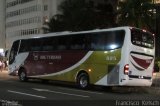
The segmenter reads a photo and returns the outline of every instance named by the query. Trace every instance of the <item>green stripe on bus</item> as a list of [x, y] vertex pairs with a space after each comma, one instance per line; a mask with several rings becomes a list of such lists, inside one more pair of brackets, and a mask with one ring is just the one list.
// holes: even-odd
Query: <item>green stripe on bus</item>
[[[71, 70], [68, 72], [58, 75], [51, 76], [45, 77], [43, 77], [43, 79], [56, 80], [64, 81], [75, 82], [76, 80], [76, 76], [79, 71], [83, 70], [87, 72], [89, 75], [91, 85], [92, 84], [96, 83], [98, 81], [106, 75], [107, 75], [109, 71], [108, 67], [111, 66], [113, 67], [117, 65], [119, 62], [121, 58], [121, 49], [116, 49], [118, 50], [110, 51], [97, 51], [93, 52], [93, 53], [86, 61], [76, 68], [72, 70]], [[87, 71], [90, 69], [91, 69], [91, 72]]]

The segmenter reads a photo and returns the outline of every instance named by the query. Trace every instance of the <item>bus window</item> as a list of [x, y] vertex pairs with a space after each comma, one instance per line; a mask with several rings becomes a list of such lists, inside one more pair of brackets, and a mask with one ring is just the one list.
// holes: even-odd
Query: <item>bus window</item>
[[147, 32], [144, 32], [140, 30], [132, 29], [131, 32], [131, 40], [134, 45], [140, 46], [148, 48], [151, 48], [151, 50], [154, 46], [154, 39], [153, 35]]
[[43, 40], [42, 51], [54, 51], [56, 48], [57, 43], [56, 45], [57, 42], [56, 39], [52, 37], [48, 37], [50, 38], [44, 38]]
[[85, 43], [84, 42], [85, 36], [81, 34], [76, 35], [72, 36], [71, 45], [70, 43], [71, 49], [72, 50], [84, 50], [85, 48]]
[[18, 52], [19, 46], [19, 42], [21, 41], [17, 41], [13, 43], [10, 53], [9, 60], [9, 64], [12, 64], [13, 63]]
[[104, 32], [98, 33], [94, 35], [93, 36], [92, 38], [91, 49], [96, 50], [111, 50], [119, 48], [123, 47], [122, 46], [124, 41], [125, 31], [121, 30], [117, 31]]
[[30, 49], [30, 40], [21, 40], [21, 43], [19, 51], [20, 53], [23, 52], [28, 52]]
[[31, 51], [41, 51], [42, 49], [43, 38], [39, 39], [32, 39], [31, 42], [31, 48], [30, 46]]

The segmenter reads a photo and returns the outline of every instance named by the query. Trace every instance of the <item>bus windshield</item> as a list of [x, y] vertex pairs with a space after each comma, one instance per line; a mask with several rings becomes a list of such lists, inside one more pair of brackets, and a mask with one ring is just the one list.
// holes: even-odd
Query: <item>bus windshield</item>
[[150, 33], [145, 31], [134, 29], [132, 29], [131, 32], [131, 40], [133, 44], [139, 46], [147, 48], [153, 49], [154, 45], [154, 36]]

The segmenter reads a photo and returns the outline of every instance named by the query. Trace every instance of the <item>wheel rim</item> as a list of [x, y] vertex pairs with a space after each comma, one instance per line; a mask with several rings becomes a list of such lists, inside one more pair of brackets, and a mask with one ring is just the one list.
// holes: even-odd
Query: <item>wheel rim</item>
[[88, 86], [88, 79], [87, 78], [83, 76], [83, 77], [80, 78], [80, 85], [83, 89], [84, 88]]
[[25, 72], [21, 72], [20, 76], [20, 80], [24, 81], [26, 76]]

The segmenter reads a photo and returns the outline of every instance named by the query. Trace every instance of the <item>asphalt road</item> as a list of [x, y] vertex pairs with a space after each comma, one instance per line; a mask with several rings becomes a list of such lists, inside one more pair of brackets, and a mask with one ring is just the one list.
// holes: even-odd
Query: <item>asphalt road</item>
[[159, 101], [157, 102], [160, 106], [160, 98], [159, 94], [147, 92], [142, 88], [134, 88], [130, 90], [121, 88], [116, 89], [112, 90], [108, 90], [100, 87], [94, 86], [87, 90], [83, 90], [79, 89], [72, 85], [62, 84], [58, 84], [53, 82], [45, 83], [40, 82], [42, 81], [35, 80], [31, 80], [28, 82], [21, 82], [16, 78], [18, 77], [12, 77], [7, 75], [7, 71], [2, 71], [4, 72], [0, 72], [0, 105], [7, 106], [9, 105], [5, 105], [9, 102], [10, 106], [14, 105], [13, 106], [20, 104], [22, 104], [18, 106], [24, 106], [27, 102], [32, 104], [37, 103], [33, 106], [37, 106], [37, 104], [41, 105], [43, 105], [47, 103], [48, 105], [52, 105], [54, 101], [55, 104], [59, 103], [60, 105], [63, 104], [66, 106], [72, 105], [73, 106], [73, 103], [77, 104], [88, 104], [87, 102], [91, 103], [92, 106], [97, 105], [99, 106], [99, 103], [103, 103], [106, 104], [110, 101], [110, 105], [107, 106], [117, 105], [117, 101], [138, 101], [136, 100], [148, 101], [152, 100], [153, 101]]

